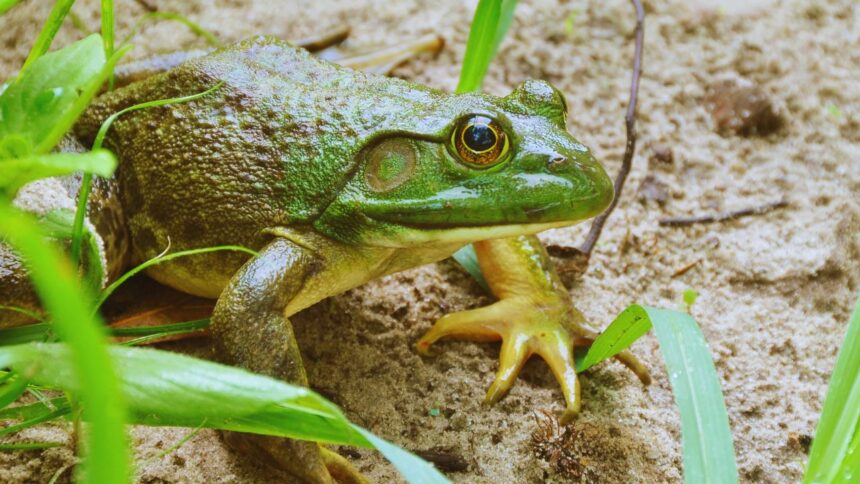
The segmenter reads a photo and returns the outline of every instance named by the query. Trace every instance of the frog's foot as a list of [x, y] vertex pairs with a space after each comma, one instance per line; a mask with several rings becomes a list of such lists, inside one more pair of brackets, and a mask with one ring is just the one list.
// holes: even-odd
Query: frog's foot
[[[575, 366], [573, 348], [587, 346], [593, 342], [595, 334], [581, 325], [581, 315], [571, 305], [558, 301], [536, 301], [531, 298], [513, 296], [486, 307], [450, 314], [441, 318], [417, 343], [418, 352], [427, 355], [433, 342], [449, 337], [474, 341], [502, 341], [499, 369], [495, 378], [486, 395], [485, 402], [492, 404], [502, 398], [512, 386], [525, 362], [534, 354], [541, 356], [550, 367], [561, 387], [566, 403], [566, 408], [560, 420], [564, 424], [571, 422], [581, 409], [580, 389]], [[633, 371], [645, 385], [651, 382], [646, 368], [630, 353], [624, 352], [614, 357]]]

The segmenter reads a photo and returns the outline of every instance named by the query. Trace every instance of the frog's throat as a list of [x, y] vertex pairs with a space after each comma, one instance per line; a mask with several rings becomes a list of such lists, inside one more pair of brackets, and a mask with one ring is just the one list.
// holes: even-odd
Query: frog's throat
[[395, 235], [388, 234], [384, 238], [368, 237], [364, 239], [363, 243], [371, 246], [398, 248], [459, 243], [464, 244], [485, 240], [535, 234], [550, 229], [572, 225], [578, 222], [569, 220], [552, 222], [461, 227], [443, 227], [435, 228], [402, 226], [398, 227], [399, 233]]

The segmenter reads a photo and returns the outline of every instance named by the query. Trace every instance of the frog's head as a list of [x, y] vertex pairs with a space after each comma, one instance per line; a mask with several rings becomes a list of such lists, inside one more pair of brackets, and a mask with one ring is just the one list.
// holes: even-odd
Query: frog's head
[[404, 113], [367, 139], [358, 150], [354, 171], [344, 187], [315, 223], [317, 230], [337, 239], [376, 246], [405, 247], [431, 243], [458, 243], [532, 233], [581, 221], [601, 213], [610, 203], [614, 195], [612, 182], [588, 148], [568, 134], [565, 125], [567, 107], [562, 94], [548, 83], [541, 81], [526, 81], [504, 98], [483, 94], [437, 95], [427, 108]]

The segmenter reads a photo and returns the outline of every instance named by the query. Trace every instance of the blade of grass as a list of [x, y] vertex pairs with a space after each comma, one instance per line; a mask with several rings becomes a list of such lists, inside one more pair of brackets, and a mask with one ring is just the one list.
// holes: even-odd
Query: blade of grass
[[21, 79], [23, 75], [36, 60], [48, 51], [53, 40], [60, 27], [61, 27], [66, 16], [74, 3], [74, 0], [57, 0], [54, 5], [41, 31], [29, 53], [27, 58], [18, 75], [15, 82]]
[[176, 331], [167, 331], [155, 334], [152, 334], [132, 339], [121, 343], [122, 346], [135, 346], [160, 340], [167, 337], [181, 335], [190, 333], [186, 330], [178, 330]]
[[48, 402], [41, 402], [13, 407], [8, 407], [0, 409], [0, 420], [7, 420], [11, 419], [22, 420], [30, 420], [40, 416], [54, 412], [58, 410], [65, 409], [66, 413], [71, 412], [71, 407], [67, 398], [63, 397], [59, 397], [48, 400]]
[[501, 12], [501, 0], [479, 0], [472, 23], [465, 53], [460, 77], [456, 92], [460, 93], [479, 90], [481, 86], [489, 65], [493, 57]]
[[681, 418], [682, 428], [683, 459], [685, 483], [738, 483], [738, 475], [729, 423], [718, 377], [706, 342], [695, 320], [688, 314], [682, 312], [637, 305], [633, 305], [624, 310], [593, 343], [578, 369], [582, 371], [623, 351], [653, 326], [658, 339]]
[[[109, 335], [114, 337], [129, 336], [161, 337], [195, 332], [207, 328], [210, 323], [209, 318], [189, 321], [152, 326], [113, 328], [108, 328]], [[6, 346], [34, 342], [46, 342], [51, 340], [52, 332], [50, 323], [37, 323], [10, 328], [0, 329], [0, 346]]]
[[7, 311], [19, 313], [31, 318], [37, 322], [42, 320], [42, 316], [38, 313], [34, 311], [28, 309], [15, 306], [0, 305], [0, 311]]
[[5, 346], [37, 341], [45, 341], [52, 332], [50, 323], [35, 323], [11, 328], [7, 328], [0, 330], [0, 346]]
[[16, 451], [39, 450], [64, 446], [66, 444], [62, 442], [24, 442], [20, 443], [0, 443], [0, 451]]
[[130, 278], [152, 266], [178, 258], [188, 256], [220, 251], [235, 251], [244, 252], [252, 256], [259, 255], [256, 251], [240, 246], [227, 245], [187, 250], [165, 255], [158, 256], [143, 263], [126, 272], [106, 288], [102, 292], [95, 305], [96, 311], [105, 302], [116, 289]]
[[[104, 54], [106, 59], [111, 58], [114, 52], [114, 21], [113, 0], [101, 0], [101, 30]], [[108, 79], [108, 90], [113, 90], [114, 78], [112, 70]]]
[[128, 43], [137, 35], [144, 24], [154, 20], [165, 20], [178, 22], [184, 25], [188, 28], [195, 34], [204, 39], [210, 46], [218, 48], [223, 46], [222, 42], [210, 32], [188, 18], [180, 14], [172, 12], [150, 12], [142, 16], [135, 24], [124, 39], [119, 44], [124, 45]]
[[670, 379], [676, 403], [681, 413], [684, 478], [686, 483], [737, 483], [739, 479], [728, 418], [717, 374], [706, 342], [694, 319], [689, 314], [663, 309], [645, 308], [654, 326]]
[[15, 373], [4, 384], [2, 388], [0, 388], [0, 408], [3, 408], [9, 405], [18, 399], [27, 390], [28, 380]]
[[499, 20], [497, 25], [493, 50], [493, 56], [498, 53], [499, 48], [507, 33], [512, 22], [517, 0], [502, 0]]
[[8, 192], [10, 200], [23, 185], [35, 180], [48, 177], [64, 175], [80, 171], [102, 173], [109, 176], [113, 171], [116, 165], [116, 161], [112, 153], [106, 150], [99, 150], [83, 153], [54, 153], [42, 155], [35, 155], [12, 159], [0, 160], [0, 193]]
[[[147, 425], [215, 428], [365, 447], [375, 447], [388, 457], [410, 482], [444, 483], [449, 482], [426, 462], [350, 423], [337, 407], [309, 389], [238, 369], [174, 353], [149, 349], [119, 347], [110, 347], [111, 355], [122, 377], [122, 391], [128, 401], [132, 423]], [[34, 382], [76, 394], [81, 388], [68, 367], [69, 350], [63, 344], [28, 344], [0, 348], [0, 367], [7, 366], [19, 371], [38, 362], [32, 377]], [[59, 414], [60, 409], [50, 414], [40, 414], [17, 426], [17, 430], [36, 419], [43, 421], [50, 415]]]
[[376, 436], [367, 430], [353, 424], [354, 429], [361, 434], [394, 465], [400, 471], [402, 475], [407, 476], [411, 484], [421, 484], [446, 483], [449, 481], [441, 475], [433, 466], [417, 456]]
[[470, 244], [465, 246], [453, 254], [452, 257], [475, 279], [484, 290], [489, 292], [489, 287], [481, 271], [473, 244]]
[[[51, 412], [38, 415], [33, 417], [18, 424], [13, 425], [0, 429], [0, 436], [10, 435], [14, 433], [57, 418], [69, 413], [70, 408], [62, 408]], [[87, 468], [93, 468], [98, 466], [91, 465]], [[98, 474], [106, 474], [108, 473], [103, 471]], [[119, 469], [123, 471], [127, 473], [127, 469]], [[112, 482], [126, 482], [124, 481], [109, 481]], [[104, 482], [102, 481], [89, 481], [92, 482]], [[92, 455], [92, 449], [89, 454]]]
[[833, 370], [823, 408], [811, 449], [810, 456], [803, 483], [811, 483], [850, 482], [854, 479], [860, 479], [860, 298], [858, 298]]
[[21, 0], [0, 0], [0, 15], [4, 14], [10, 9], [19, 3], [20, 3]]
[[117, 51], [116, 51], [112, 57], [108, 58], [99, 74], [92, 79], [85, 87], [69, 109], [65, 112], [56, 120], [47, 136], [38, 144], [34, 150], [37, 153], [44, 153], [50, 151], [68, 131], [96, 94], [104, 83], [110, 76], [113, 72], [114, 67], [121, 57], [131, 49], [131, 46], [127, 46]]
[[[127, 482], [129, 475], [129, 461], [127, 441], [123, 425], [125, 420], [124, 409], [112, 364], [106, 349], [106, 338], [100, 322], [88, 305], [89, 298], [82, 291], [74, 271], [57, 248], [48, 244], [33, 219], [0, 202], [0, 236], [21, 255], [27, 265], [33, 285], [47, 311], [51, 315], [55, 330], [71, 346], [71, 358], [67, 360], [68, 370], [66, 376], [70, 381], [87, 383], [81, 386], [79, 395], [85, 408], [84, 419], [90, 423], [86, 439], [87, 457], [83, 464], [88, 482]], [[9, 427], [2, 432], [10, 432]]]
[[153, 326], [116, 328], [111, 328], [109, 331], [112, 336], [153, 336], [151, 335], [161, 336], [170, 333], [192, 332], [201, 330], [208, 327], [210, 323], [210, 319], [200, 319], [197, 320]]
[[181, 438], [178, 442], [152, 457], [149, 458], [144, 461], [146, 463], [151, 463], [157, 461], [179, 449], [186, 443], [199, 434], [203, 428], [203, 424], [189, 431], [183, 438]]
[[596, 364], [612, 357], [628, 348], [632, 343], [651, 329], [652, 324], [647, 311], [643, 306], [634, 305], [625, 309], [600, 335], [591, 346], [582, 361], [577, 363], [577, 372], [581, 373]]

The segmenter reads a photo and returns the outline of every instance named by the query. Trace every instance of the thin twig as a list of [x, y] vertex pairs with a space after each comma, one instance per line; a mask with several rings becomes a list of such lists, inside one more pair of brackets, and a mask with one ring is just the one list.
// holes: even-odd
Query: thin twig
[[671, 277], [677, 277], [682, 275], [686, 273], [696, 266], [701, 262], [701, 259], [696, 259], [691, 262], [685, 264], [677, 269], [672, 273]]
[[788, 203], [785, 199], [764, 204], [759, 206], [745, 208], [739, 210], [722, 212], [714, 214], [686, 217], [677, 217], [662, 219], [658, 222], [660, 226], [667, 226], [671, 227], [684, 226], [722, 222], [748, 216], [764, 214], [773, 210], [786, 207]]
[[628, 107], [625, 118], [627, 139], [625, 151], [620, 170], [614, 182], [615, 196], [608, 209], [593, 221], [585, 242], [580, 247], [580, 251], [589, 257], [601, 234], [606, 221], [614, 210], [620, 198], [624, 184], [631, 168], [636, 143], [635, 118], [641, 69], [644, 40], [644, 10], [640, 0], [631, 0], [636, 12], [635, 41], [635, 49]]

